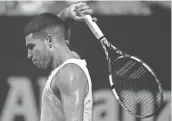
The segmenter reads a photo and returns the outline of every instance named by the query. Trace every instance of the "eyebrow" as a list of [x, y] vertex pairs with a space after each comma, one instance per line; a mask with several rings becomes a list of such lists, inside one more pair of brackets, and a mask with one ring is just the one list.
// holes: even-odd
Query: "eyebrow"
[[26, 48], [29, 48], [35, 44], [31, 43], [28, 43], [26, 46]]

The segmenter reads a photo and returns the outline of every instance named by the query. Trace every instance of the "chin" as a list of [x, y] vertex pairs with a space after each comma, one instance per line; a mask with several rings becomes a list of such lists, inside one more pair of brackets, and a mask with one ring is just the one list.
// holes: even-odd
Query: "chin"
[[45, 63], [39, 63], [36, 65], [39, 69], [43, 70], [47, 70], [49, 67], [49, 63], [47, 63], [43, 62]]
[[38, 66], [37, 67], [42, 70], [46, 70], [47, 68], [40, 66], [42, 67]]
[[44, 65], [42, 66], [37, 66], [38, 68], [44, 70], [48, 69], [48, 66]]

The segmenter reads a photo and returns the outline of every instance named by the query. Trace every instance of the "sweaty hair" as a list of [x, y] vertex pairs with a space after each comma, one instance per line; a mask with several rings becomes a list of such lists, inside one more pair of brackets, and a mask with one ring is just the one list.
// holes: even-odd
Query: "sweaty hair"
[[33, 33], [41, 32], [42, 31], [48, 28], [52, 28], [50, 27], [55, 28], [57, 26], [59, 26], [63, 28], [65, 27], [64, 22], [58, 17], [57, 16], [50, 13], [43, 13], [39, 15], [34, 17], [32, 21], [31, 21], [25, 26], [24, 31], [24, 37], [25, 37], [30, 34]]

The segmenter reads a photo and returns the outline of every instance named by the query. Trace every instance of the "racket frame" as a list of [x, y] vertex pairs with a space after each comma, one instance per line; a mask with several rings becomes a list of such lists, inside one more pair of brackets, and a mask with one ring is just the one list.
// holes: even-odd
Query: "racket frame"
[[[154, 76], [155, 79], [158, 84], [158, 87], [160, 91], [161, 100], [159, 101], [161, 101], [159, 107], [157, 109], [158, 111], [158, 109], [161, 105], [163, 101], [163, 90], [161, 84], [153, 70], [144, 62], [140, 59], [136, 57], [128, 55], [128, 54], [122, 52], [122, 51], [115, 47], [108, 41], [107, 40], [104, 36], [104, 35], [96, 23], [91, 20], [93, 20], [91, 16], [89, 15], [85, 15], [79, 12], [80, 15], [84, 17], [85, 17], [85, 21], [88, 26], [91, 30], [95, 36], [100, 42], [101, 43], [103, 48], [105, 52], [106, 58], [108, 62], [109, 74], [109, 82], [112, 90], [116, 98], [122, 107], [131, 114], [137, 117], [142, 118], [147, 118], [153, 116], [157, 111], [156, 111], [153, 113], [149, 115], [145, 116], [139, 116], [134, 113], [126, 108], [120, 100], [118, 95], [114, 87], [112, 79], [112, 71], [111, 66], [116, 60], [120, 58], [127, 57], [128, 57], [135, 60], [136, 61], [141, 63], [144, 67], [148, 69], [150, 73]], [[107, 49], [107, 47], [113, 49], [117, 53], [121, 55], [122, 56], [120, 56], [116, 59], [115, 60], [115, 61], [111, 62], [111, 58], [110, 60], [108, 52]]]
[[[134, 56], [128, 56], [130, 55], [124, 56], [122, 55], [120, 56], [110, 64], [112, 65], [116, 62], [115, 61], [121, 58], [128, 57], [126, 58], [130, 58], [140, 63], [148, 70], [149, 70], [149, 71], [153, 76], [156, 81], [157, 82], [160, 93], [160, 103], [157, 108], [155, 112], [149, 115], [145, 116], [140, 116], [134, 113], [127, 108], [126, 107], [121, 101], [119, 97], [117, 92], [116, 91], [114, 86], [112, 77], [112, 73], [110, 73], [109, 74], [109, 82], [114, 95], [115, 95], [116, 98], [122, 107], [132, 115], [133, 115], [139, 118], [148, 118], [156, 114], [156, 113], [160, 107], [163, 102], [163, 90], [160, 82], [157, 77], [157, 76], [154, 71], [149, 67], [151, 66], [148, 66], [145, 62], [138, 58]], [[110, 71], [112, 72], [112, 70]]]

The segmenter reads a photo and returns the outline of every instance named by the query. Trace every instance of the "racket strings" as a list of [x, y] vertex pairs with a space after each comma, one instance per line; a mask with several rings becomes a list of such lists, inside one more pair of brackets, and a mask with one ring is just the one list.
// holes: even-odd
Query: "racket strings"
[[127, 63], [115, 72], [116, 74], [117, 75], [122, 76], [127, 72], [128, 72], [129, 69], [133, 67], [136, 63], [131, 61], [128, 61]]
[[141, 67], [140, 68], [129, 76], [130, 78], [137, 79], [141, 77], [145, 72], [146, 74], [146, 72], [145, 68]]
[[[120, 59], [120, 62], [119, 60], [115, 61], [115, 63], [112, 67], [112, 77], [114, 86], [117, 93], [119, 97], [119, 100], [124, 108], [135, 115], [138, 114], [138, 117], [151, 115], [152, 114], [154, 113], [156, 108], [160, 105], [161, 96], [159, 90], [157, 82], [156, 82], [154, 77], [143, 65], [136, 61], [131, 59]], [[139, 108], [138, 109], [137, 104], [139, 104]], [[139, 115], [138, 113], [139, 111]]]
[[[153, 102], [153, 98], [150, 94], [150, 97], [148, 97], [149, 93], [145, 94], [146, 92], [146, 91], [138, 94], [137, 93], [137, 98], [135, 97], [136, 95], [132, 93], [134, 92], [123, 92], [121, 97], [125, 97], [126, 98], [122, 98], [122, 102], [124, 103], [123, 106], [124, 104], [126, 108], [130, 110], [130, 112], [134, 112], [137, 113], [138, 111], [139, 110], [135, 110], [138, 108], [135, 106], [138, 106], [135, 104], [140, 103], [140, 108], [138, 109], [142, 110], [138, 112], [142, 113], [140, 114], [143, 115], [147, 115], [151, 113], [153, 113], [154, 109], [153, 111], [154, 107], [149, 107], [154, 105], [151, 105], [155, 102]], [[144, 96], [147, 98], [143, 99], [143, 97]]]

